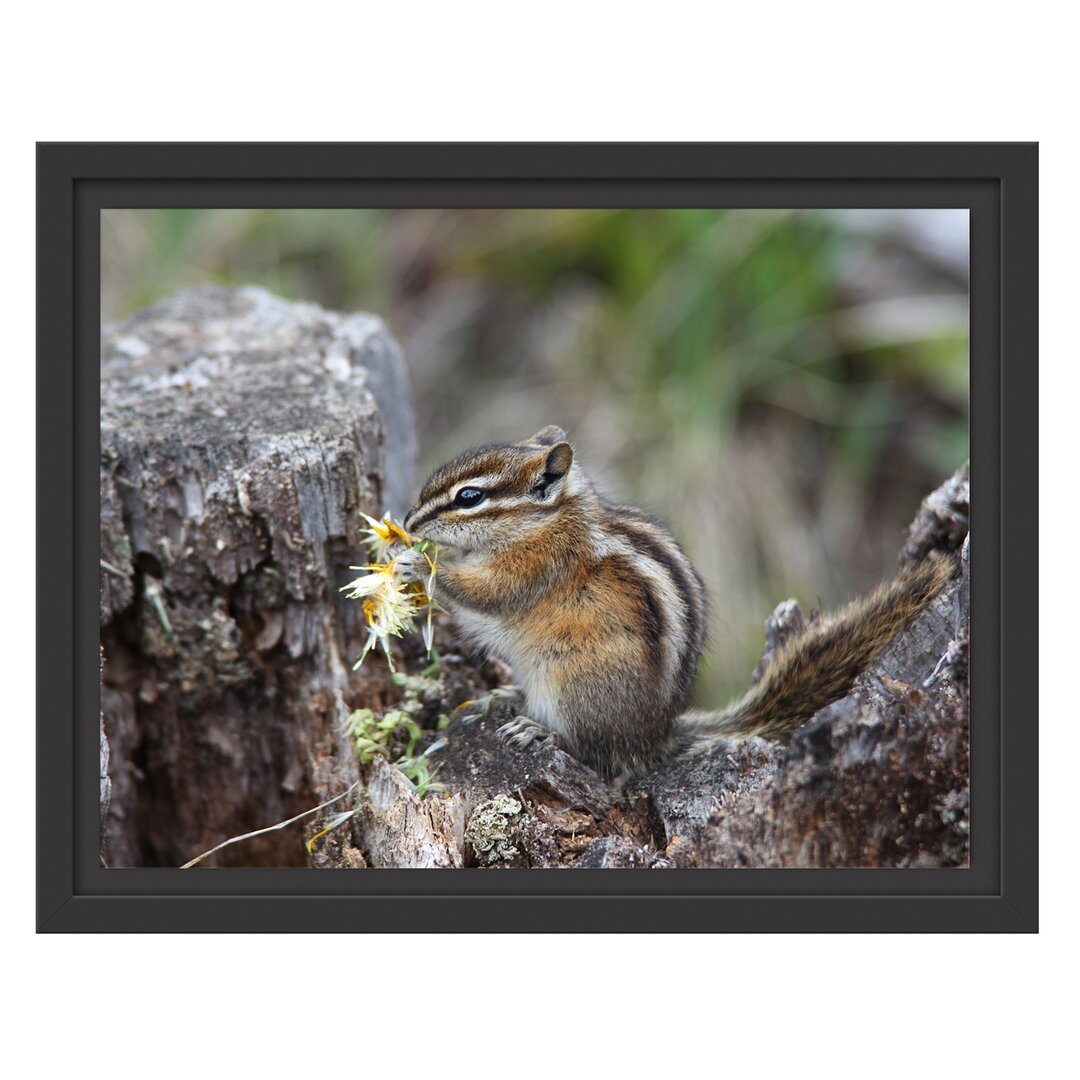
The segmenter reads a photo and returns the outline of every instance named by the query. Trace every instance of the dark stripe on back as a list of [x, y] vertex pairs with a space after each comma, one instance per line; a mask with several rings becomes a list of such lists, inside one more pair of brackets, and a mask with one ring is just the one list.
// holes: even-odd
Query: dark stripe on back
[[[613, 514], [610, 520], [613, 530], [624, 537], [635, 549], [667, 570], [683, 603], [689, 623], [689, 641], [679, 667], [679, 683], [681, 693], [688, 693], [694, 678], [704, 639], [704, 620], [703, 587], [700, 579], [681, 551], [677, 554], [642, 528], [638, 528]], [[620, 515], [624, 508], [618, 508]], [[660, 527], [650, 522], [653, 527]]]
[[[650, 582], [642, 578], [633, 566], [622, 558], [615, 557], [608, 562], [608, 569], [638, 600], [640, 623], [648, 646], [647, 655], [648, 662], [655, 668], [658, 674], [662, 674], [665, 668], [664, 659], [664, 644], [666, 633], [666, 622], [661, 605]], [[627, 627], [629, 633], [636, 633], [637, 627]]]
[[[705, 636], [708, 601], [704, 582], [665, 525], [638, 508], [629, 506], [620, 506], [614, 509], [620, 517], [616, 517], [614, 523], [621, 528], [627, 538], [642, 552], [668, 568], [674, 577], [692, 620], [692, 639], [698, 649], [703, 645]], [[631, 517], [647, 528], [637, 529], [620, 518]], [[655, 529], [665, 539], [666, 545], [649, 532], [649, 528]]]

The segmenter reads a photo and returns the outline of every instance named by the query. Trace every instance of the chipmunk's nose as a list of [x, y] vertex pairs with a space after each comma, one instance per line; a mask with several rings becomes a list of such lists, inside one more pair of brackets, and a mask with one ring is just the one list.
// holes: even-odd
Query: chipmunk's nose
[[407, 513], [404, 519], [403, 524], [404, 529], [408, 532], [410, 529], [410, 521], [415, 517], [418, 507], [414, 505]]

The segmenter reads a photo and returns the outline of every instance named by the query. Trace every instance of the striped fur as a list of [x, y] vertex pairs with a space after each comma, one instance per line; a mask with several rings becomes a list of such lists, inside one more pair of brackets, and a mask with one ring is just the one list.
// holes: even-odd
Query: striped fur
[[[485, 652], [506, 661], [525, 695], [528, 717], [553, 731], [569, 751], [607, 776], [641, 769], [690, 748], [755, 735], [786, 740], [795, 727], [844, 691], [884, 645], [935, 594], [953, 570], [950, 559], [932, 559], [787, 643], [771, 662], [758, 686], [722, 714], [684, 713], [706, 636], [707, 602], [702, 581], [666, 527], [637, 509], [608, 502], [594, 490], [561, 430], [551, 426], [518, 444], [490, 444], [466, 452], [433, 473], [404, 523], [407, 530], [440, 543], [439, 593], [463, 633]], [[483, 491], [482, 501], [468, 507], [457, 504], [458, 493], [469, 487]]]
[[[610, 504], [596, 493], [559, 428], [547, 428], [521, 443], [472, 449], [434, 472], [404, 523], [407, 529], [440, 543], [439, 591], [460, 627], [478, 646], [506, 662], [525, 693], [528, 716], [556, 732], [570, 752], [608, 774], [649, 764], [672, 738], [675, 721], [688, 699], [705, 638], [706, 602], [702, 582], [668, 530], [636, 509]], [[455, 495], [465, 486], [487, 491], [484, 501], [470, 509], [454, 505]]]

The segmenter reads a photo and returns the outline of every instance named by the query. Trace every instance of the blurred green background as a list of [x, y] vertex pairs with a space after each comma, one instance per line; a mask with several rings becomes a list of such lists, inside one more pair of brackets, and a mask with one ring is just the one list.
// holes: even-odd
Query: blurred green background
[[670, 523], [710, 587], [713, 609], [711, 642], [696, 693], [698, 704], [716, 705], [744, 688], [761, 651], [764, 620], [778, 601], [794, 595], [807, 607], [835, 605], [892, 573], [905, 528], [925, 495], [960, 464], [968, 454], [968, 222], [965, 210], [159, 210], [102, 212], [102, 320], [107, 323], [190, 284], [259, 284], [285, 297], [382, 315], [403, 345], [414, 389], [421, 454], [419, 483], [430, 469], [469, 444], [523, 437], [552, 422], [566, 428], [587, 471], [611, 496], [639, 504]]

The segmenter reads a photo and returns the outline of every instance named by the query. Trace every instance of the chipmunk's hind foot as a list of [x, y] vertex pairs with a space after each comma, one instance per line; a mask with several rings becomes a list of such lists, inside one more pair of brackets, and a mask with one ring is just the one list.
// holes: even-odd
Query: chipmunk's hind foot
[[526, 716], [517, 716], [512, 720], [505, 723], [498, 728], [498, 734], [508, 741], [511, 745], [519, 749], [523, 749], [535, 743], [557, 748], [561, 745], [556, 732], [549, 728]]

